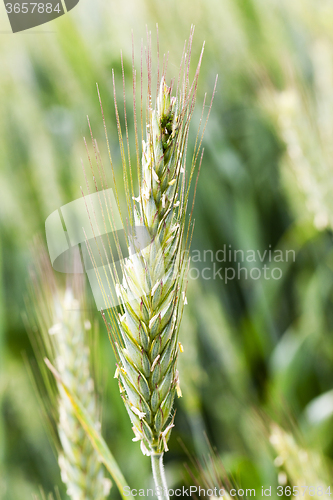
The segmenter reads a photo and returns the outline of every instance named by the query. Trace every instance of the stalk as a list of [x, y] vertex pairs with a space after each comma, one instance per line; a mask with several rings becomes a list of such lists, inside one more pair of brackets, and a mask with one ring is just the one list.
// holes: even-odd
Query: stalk
[[163, 453], [157, 454], [153, 453], [151, 456], [152, 469], [155, 486], [158, 500], [169, 500], [168, 489], [165, 476], [163, 460]]

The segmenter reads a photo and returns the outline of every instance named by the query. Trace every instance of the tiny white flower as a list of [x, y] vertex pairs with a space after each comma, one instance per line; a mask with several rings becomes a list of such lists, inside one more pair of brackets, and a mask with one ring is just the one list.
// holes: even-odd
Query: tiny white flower
[[132, 429], [135, 435], [135, 437], [131, 440], [134, 442], [140, 441], [142, 438], [140, 431], [134, 426], [133, 425]]
[[174, 427], [174, 424], [172, 422], [161, 434], [164, 445], [164, 450], [165, 452], [169, 451], [166, 440], [166, 436], [169, 430]]
[[140, 446], [142, 453], [146, 456], [150, 456], [150, 453], [144, 444], [142, 440], [141, 441]]
[[140, 410], [133, 406], [131, 406], [131, 408], [132, 412], [138, 416], [140, 420], [144, 418], [146, 415], [146, 413], [140, 411]]

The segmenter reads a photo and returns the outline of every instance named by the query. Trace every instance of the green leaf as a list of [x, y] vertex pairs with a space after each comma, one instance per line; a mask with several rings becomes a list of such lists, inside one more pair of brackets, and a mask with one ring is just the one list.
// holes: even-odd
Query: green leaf
[[103, 438], [95, 428], [92, 419], [77, 397], [70, 391], [63, 381], [60, 375], [47, 358], [44, 358], [45, 363], [53, 374], [57, 381], [63, 388], [69, 399], [75, 412], [76, 416], [87, 434], [93, 446], [99, 455], [102, 461], [114, 480], [119, 490], [120, 494], [124, 500], [132, 499], [132, 495], [125, 495], [124, 490], [127, 486], [127, 492], [129, 489], [127, 483], [116, 461]]

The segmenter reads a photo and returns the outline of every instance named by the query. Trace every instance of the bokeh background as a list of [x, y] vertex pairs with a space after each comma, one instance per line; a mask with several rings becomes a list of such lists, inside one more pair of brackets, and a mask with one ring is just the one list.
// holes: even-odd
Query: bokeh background
[[[139, 69], [141, 39], [146, 43], [146, 25], [151, 32], [154, 47], [158, 22], [161, 54], [169, 51], [169, 75], [177, 75], [184, 42], [188, 38], [191, 24], [196, 26], [193, 47], [193, 70], [204, 40], [206, 44], [198, 90], [198, 110], [194, 116], [189, 148], [193, 145], [205, 91], [210, 99], [216, 74], [220, 75], [212, 111], [204, 140], [205, 151], [194, 213], [196, 221], [192, 249], [217, 251], [229, 245], [238, 250], [294, 249], [296, 260], [279, 263], [283, 278], [264, 280], [190, 280], [181, 336], [185, 351], [180, 358], [180, 375], [183, 397], [176, 402], [177, 416], [165, 465], [170, 487], [193, 482], [186, 474], [184, 463], [190, 461], [183, 447], [200, 460], [211, 452], [208, 440], [222, 461], [227, 474], [245, 488], [296, 484], [303, 479], [308, 484], [329, 484], [332, 477], [333, 425], [333, 241], [333, 5], [327, 0], [190, 0], [164, 2], [149, 0], [80, 0], [79, 5], [64, 17], [28, 32], [10, 35], [3, 5], [0, 9], [0, 343], [0, 497], [7, 500], [27, 500], [41, 488], [48, 494], [58, 485], [61, 498], [66, 498], [56, 459], [40, 411], [40, 405], [27, 366], [34, 358], [23, 319], [32, 241], [36, 234], [44, 235], [45, 218], [61, 206], [80, 197], [84, 179], [79, 159], [87, 159], [82, 136], [89, 136], [87, 114], [104, 156], [107, 152], [95, 83], [100, 87], [117, 175], [122, 179], [113, 104], [111, 68], [115, 69], [121, 99], [121, 50], [131, 93], [131, 30]], [[98, 362], [105, 370], [103, 398], [103, 434], [132, 488], [151, 485], [150, 460], [141, 454], [138, 444], [132, 443], [132, 431], [113, 376], [114, 360], [105, 329], [100, 325], [101, 354]], [[109, 498], [119, 498], [115, 486]], [[200, 479], [201, 470], [192, 472]]]

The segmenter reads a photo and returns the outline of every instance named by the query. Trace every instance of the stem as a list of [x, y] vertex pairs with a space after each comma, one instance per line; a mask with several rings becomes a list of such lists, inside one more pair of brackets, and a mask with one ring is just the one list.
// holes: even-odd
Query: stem
[[152, 469], [156, 490], [156, 494], [159, 500], [169, 500], [168, 489], [167, 485], [164, 471], [163, 458], [163, 453], [153, 453], [151, 456]]

